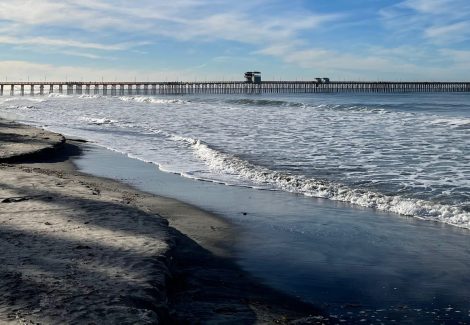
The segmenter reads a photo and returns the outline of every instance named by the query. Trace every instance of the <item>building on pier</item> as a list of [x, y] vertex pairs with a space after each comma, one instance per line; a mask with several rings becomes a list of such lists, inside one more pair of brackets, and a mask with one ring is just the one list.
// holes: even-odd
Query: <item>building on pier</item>
[[261, 84], [261, 72], [257, 71], [252, 71], [254, 72], [246, 72], [244, 76], [245, 76], [245, 82], [248, 83]]

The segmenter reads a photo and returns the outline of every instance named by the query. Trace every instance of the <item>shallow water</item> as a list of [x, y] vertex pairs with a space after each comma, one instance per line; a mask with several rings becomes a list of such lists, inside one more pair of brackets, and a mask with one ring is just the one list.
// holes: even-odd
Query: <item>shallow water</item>
[[[470, 235], [468, 231], [447, 224], [470, 229], [470, 94], [316, 94], [287, 96], [264, 95], [260, 96], [108, 97], [96, 96], [0, 97], [0, 115], [86, 139], [141, 160], [128, 159], [119, 154], [100, 149], [90, 149], [79, 164], [85, 171], [125, 180], [146, 190], [192, 203], [228, 218], [243, 227], [236, 249], [239, 265], [271, 286], [323, 306], [339, 319], [354, 321], [429, 323], [468, 321], [470, 309], [470, 286], [468, 282]], [[155, 165], [164, 171], [180, 174], [184, 177], [158, 171]], [[229, 186], [195, 179], [212, 181], [238, 186]]]
[[178, 173], [186, 177], [216, 181], [230, 184], [278, 190], [351, 203], [361, 206], [470, 228], [470, 94], [317, 94], [229, 96], [225, 95], [164, 97], [140, 97], [132, 96], [110, 97], [95, 96], [7, 97], [0, 98], [0, 115], [12, 114], [22, 121], [93, 141], [101, 145], [159, 165], [162, 170]]
[[335, 319], [350, 322], [388, 323], [434, 324], [464, 322], [470, 320], [470, 285], [467, 280], [470, 261], [469, 230], [387, 213], [380, 213], [368, 208], [355, 208], [351, 205], [324, 199], [316, 199], [285, 192], [261, 190], [198, 181], [159, 171], [155, 165], [128, 158], [121, 154], [93, 146], [87, 146], [85, 154], [76, 161], [79, 168], [85, 172], [121, 180], [153, 193], [182, 200], [218, 214], [239, 225], [241, 229], [235, 249], [239, 265], [268, 285], [325, 308]]

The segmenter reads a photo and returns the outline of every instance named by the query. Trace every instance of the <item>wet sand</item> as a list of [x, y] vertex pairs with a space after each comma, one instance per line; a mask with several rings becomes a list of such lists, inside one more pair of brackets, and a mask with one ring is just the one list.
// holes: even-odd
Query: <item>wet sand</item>
[[80, 141], [66, 141], [62, 136], [45, 131], [0, 121], [0, 248], [0, 323], [11, 324], [35, 323], [44, 324], [96, 323], [127, 324], [231, 323], [236, 324], [275, 323], [328, 323], [316, 308], [262, 285], [237, 266], [232, 257], [231, 247], [236, 239], [236, 227], [228, 222], [206, 212], [181, 202], [141, 192], [118, 182], [83, 174], [76, 170], [70, 158], [80, 154]]
[[[372, 209], [362, 209], [343, 203], [328, 200], [311, 198], [280, 191], [266, 191], [195, 180], [160, 171], [156, 166], [92, 144], [84, 144], [83, 154], [74, 160], [79, 170], [98, 176], [115, 179], [132, 185], [144, 191], [190, 203], [219, 215], [232, 223], [230, 227], [236, 231], [236, 240], [231, 248], [239, 266], [265, 284], [323, 308], [329, 313], [333, 323], [371, 323], [380, 322], [386, 324], [435, 324], [468, 323], [468, 305], [469, 287], [467, 283], [469, 265], [468, 230], [432, 222], [376, 211]], [[112, 164], [114, 169], [107, 168]]]

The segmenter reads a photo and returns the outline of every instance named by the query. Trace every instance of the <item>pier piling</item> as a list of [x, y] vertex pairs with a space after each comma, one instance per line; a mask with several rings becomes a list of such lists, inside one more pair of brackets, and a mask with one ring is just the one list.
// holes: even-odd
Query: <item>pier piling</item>
[[44, 96], [44, 88], [49, 85], [49, 94], [57, 91], [62, 94], [65, 85], [67, 95], [84, 94], [90, 95], [92, 85], [94, 96], [99, 94], [115, 96], [134, 95], [162, 95], [167, 94], [171, 95], [198, 94], [250, 94], [273, 93], [338, 93], [342, 92], [391, 93], [432, 92], [470, 92], [470, 82], [378, 82], [338, 81], [321, 82], [317, 80], [311, 81], [262, 81], [258, 83], [248, 83], [240, 81], [202, 82], [83, 82], [0, 82], [0, 96], [4, 96], [4, 88], [10, 86], [10, 96], [15, 96], [15, 89], [19, 89], [21, 97], [25, 95], [25, 86], [30, 88], [30, 95], [35, 96], [35, 86], [39, 86], [39, 94]]

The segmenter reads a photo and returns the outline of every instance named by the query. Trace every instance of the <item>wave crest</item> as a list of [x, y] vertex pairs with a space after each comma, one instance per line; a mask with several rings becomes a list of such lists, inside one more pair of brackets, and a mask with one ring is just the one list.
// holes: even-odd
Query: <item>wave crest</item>
[[111, 125], [117, 123], [117, 121], [115, 120], [110, 119], [106, 118], [100, 118], [88, 117], [84, 117], [80, 119], [84, 121], [85, 121], [89, 124], [98, 125]]
[[243, 181], [248, 181], [253, 184], [307, 196], [351, 203], [359, 206], [376, 209], [382, 211], [391, 212], [406, 216], [410, 216], [426, 220], [437, 221], [465, 228], [470, 228], [470, 214], [459, 207], [436, 203], [418, 199], [387, 195], [363, 189], [353, 188], [340, 184], [324, 180], [314, 179], [300, 175], [290, 175], [253, 164], [236, 156], [222, 152], [212, 148], [201, 140], [174, 136], [174, 141], [182, 141], [191, 146], [197, 156], [214, 172], [234, 176]]
[[431, 124], [443, 126], [448, 126], [452, 128], [459, 129], [470, 129], [470, 118], [439, 118], [431, 121], [430, 122]]
[[118, 98], [122, 101], [133, 101], [141, 103], [163, 104], [185, 104], [189, 102], [181, 99], [165, 99], [152, 97], [136, 96], [137, 97], [131, 96], [123, 96]]
[[230, 104], [244, 105], [251, 106], [270, 106], [277, 107], [281, 106], [288, 107], [303, 107], [306, 105], [305, 104], [297, 102], [293, 102], [280, 100], [258, 99], [240, 98], [242, 99], [235, 99], [227, 100], [226, 102]]

